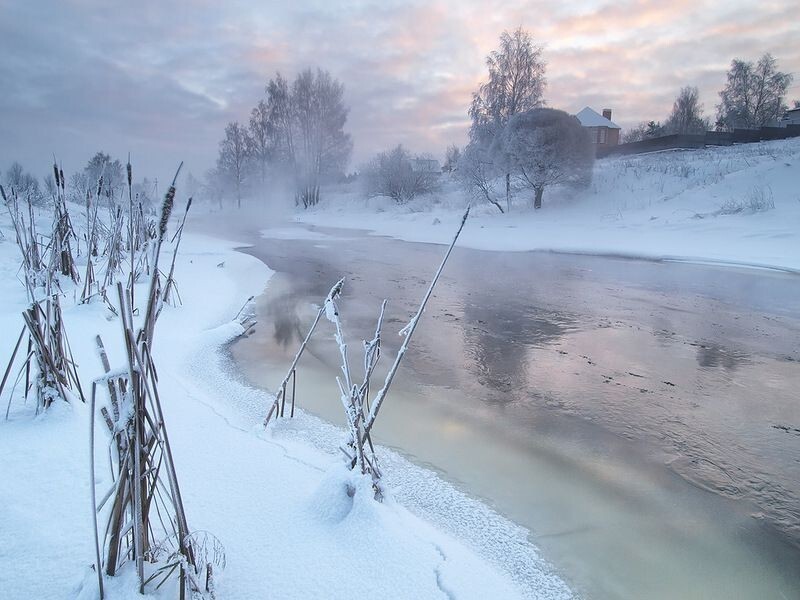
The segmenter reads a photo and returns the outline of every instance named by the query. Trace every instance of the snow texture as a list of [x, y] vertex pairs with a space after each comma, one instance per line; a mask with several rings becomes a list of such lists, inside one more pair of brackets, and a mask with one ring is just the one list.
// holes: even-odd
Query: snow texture
[[[503, 215], [487, 203], [475, 207], [458, 245], [481, 250], [514, 251], [552, 251], [611, 255], [651, 259], [714, 263], [800, 271], [800, 139], [600, 159], [595, 164], [592, 184], [585, 190], [554, 189], [545, 193], [543, 209], [531, 211], [532, 195], [518, 195], [510, 215]], [[357, 193], [328, 198], [318, 209], [301, 213], [296, 220], [307, 224], [344, 228], [356, 228], [409, 241], [447, 244], [468, 197], [453, 180], [442, 193], [400, 206], [382, 197], [366, 203]], [[774, 209], [752, 210], [753, 200], [763, 197], [774, 200]]]
[[[245, 297], [262, 292], [271, 272], [254, 258], [234, 251], [236, 244], [186, 232], [179, 256], [176, 274], [183, 306], [166, 306], [157, 324], [153, 354], [159, 370], [160, 394], [190, 528], [213, 532], [226, 548], [227, 566], [217, 585], [218, 598], [460, 598], [571, 598], [571, 592], [527, 540], [527, 532], [442, 481], [439, 477], [382, 448], [378, 450], [390, 495], [382, 505], [373, 501], [370, 483], [342, 468], [337, 449], [344, 432], [303, 413], [263, 430], [259, 426], [273, 398], [240, 382], [233, 372], [224, 346], [243, 330], [233, 319]], [[0, 423], [0, 587], [4, 598], [96, 598], [96, 577], [90, 567], [94, 559], [90, 499], [88, 436], [90, 417], [87, 405], [59, 403], [37, 418], [33, 406], [23, 404], [19, 389], [12, 398], [10, 419]], [[84, 383], [103, 375], [94, 344], [94, 335], [102, 335], [113, 370], [125, 363], [119, 323], [101, 302], [81, 306], [65, 300], [65, 322]], [[0, 326], [0, 363], [5, 365], [22, 324], [19, 315], [25, 305], [24, 287], [16, 280], [18, 260], [5, 216], [0, 221], [7, 238], [0, 242]], [[106, 584], [108, 599], [137, 598], [135, 576], [124, 571]], [[101, 417], [97, 419], [96, 464], [108, 463]], [[100, 498], [111, 485], [110, 476], [100, 468], [96, 489]], [[70, 301], [76, 295], [65, 285]]]
[[586, 107], [575, 115], [583, 127], [607, 127], [610, 129], [621, 129], [620, 127], [607, 118], [598, 113], [589, 107]]

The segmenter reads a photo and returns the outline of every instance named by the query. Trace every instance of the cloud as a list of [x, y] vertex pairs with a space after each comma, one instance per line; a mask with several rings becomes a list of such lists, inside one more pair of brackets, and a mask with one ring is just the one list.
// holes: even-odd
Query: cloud
[[0, 1], [0, 168], [17, 158], [36, 172], [44, 172], [54, 151], [69, 168], [78, 168], [98, 148], [122, 157], [131, 151], [144, 172], [165, 177], [182, 158], [197, 175], [213, 164], [225, 123], [246, 119], [277, 70], [289, 76], [310, 65], [325, 68], [345, 84], [357, 165], [379, 150], [401, 142], [415, 151], [441, 153], [448, 144], [465, 142], [468, 124], [466, 112], [472, 94], [485, 74], [484, 59], [503, 30], [523, 26], [543, 45], [548, 67], [547, 103], [574, 112], [586, 105], [613, 108], [616, 122], [626, 127], [644, 119], [664, 119], [680, 86], [697, 84], [708, 112], [712, 112], [730, 60], [736, 56], [752, 60], [768, 50], [778, 58], [781, 70], [800, 72], [800, 26], [792, 14], [796, 7], [788, 0], [765, 3], [736, 0], [724, 4], [702, 0], [561, 3], [523, 0], [416, 0], [358, 1], [339, 4], [320, 0], [299, 3], [193, 0], [182, 2], [144, 0], [113, 7], [99, 0], [24, 2]]

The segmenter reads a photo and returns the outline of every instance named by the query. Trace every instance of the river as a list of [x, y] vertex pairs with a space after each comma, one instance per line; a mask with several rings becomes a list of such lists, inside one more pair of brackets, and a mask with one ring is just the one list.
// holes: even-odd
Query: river
[[[590, 599], [799, 598], [800, 587], [800, 276], [773, 271], [551, 253], [480, 251], [456, 248], [432, 299], [374, 431], [375, 440], [430, 468], [530, 531], [530, 537], [578, 594]], [[275, 232], [278, 239], [252, 237], [253, 246], [245, 250], [277, 272], [255, 306], [259, 323], [255, 334], [234, 344], [230, 352], [250, 383], [275, 391], [328, 288], [342, 275], [347, 279], [340, 309], [355, 355], [361, 340], [372, 336], [381, 299], [389, 299], [384, 331], [384, 352], [392, 357], [401, 342], [396, 333], [412, 315], [444, 251], [444, 246], [403, 242], [354, 231], [295, 226]], [[335, 383], [339, 357], [328, 323], [323, 323], [302, 363], [296, 389], [299, 406], [333, 423], [344, 423]]]

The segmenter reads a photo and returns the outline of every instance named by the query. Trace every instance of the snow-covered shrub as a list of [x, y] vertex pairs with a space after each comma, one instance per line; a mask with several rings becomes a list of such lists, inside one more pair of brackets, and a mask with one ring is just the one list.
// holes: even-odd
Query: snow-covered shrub
[[775, 208], [774, 196], [770, 186], [753, 186], [743, 198], [733, 198], [726, 201], [722, 204], [718, 212], [720, 215], [743, 214], [750, 214], [760, 212], [764, 212]]
[[381, 152], [361, 169], [365, 191], [368, 197], [386, 196], [391, 198], [401, 205], [418, 196], [430, 193], [438, 189], [440, 173], [436, 171], [415, 166], [415, 160], [408, 151], [401, 144], [389, 151]]
[[594, 159], [594, 150], [587, 132], [576, 119], [563, 111], [546, 108], [536, 108], [513, 116], [495, 142], [496, 160], [504, 172], [511, 174], [518, 187], [531, 189], [534, 193], [533, 204], [536, 209], [541, 208], [543, 195], [546, 188], [557, 185], [565, 185], [587, 187], [591, 182]]

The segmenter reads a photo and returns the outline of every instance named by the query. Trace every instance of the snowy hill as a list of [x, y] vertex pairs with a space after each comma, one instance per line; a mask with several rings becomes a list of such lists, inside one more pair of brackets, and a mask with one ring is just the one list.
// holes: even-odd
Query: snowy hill
[[[722, 262], [794, 270], [800, 269], [800, 139], [725, 147], [661, 152], [644, 155], [601, 159], [595, 162], [593, 181], [588, 190], [547, 190], [542, 210], [534, 212], [525, 196], [516, 197], [509, 214], [502, 214], [486, 203], [478, 205], [458, 244], [478, 249], [516, 251], [541, 250], [622, 255], [648, 258]], [[365, 200], [356, 194], [330, 196], [318, 209], [298, 215], [297, 220], [311, 224], [364, 229], [405, 240], [448, 243], [452, 227], [469, 198], [454, 181], [447, 181], [443, 192], [399, 207], [384, 199]]]

